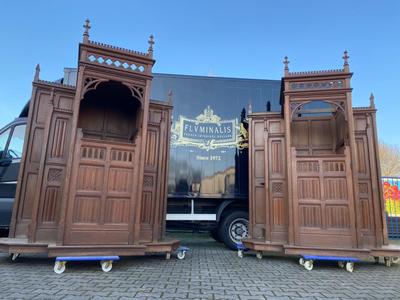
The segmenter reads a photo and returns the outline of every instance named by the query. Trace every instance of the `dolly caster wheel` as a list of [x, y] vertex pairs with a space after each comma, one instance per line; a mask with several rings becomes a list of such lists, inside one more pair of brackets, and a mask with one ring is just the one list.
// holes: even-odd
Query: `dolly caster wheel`
[[393, 257], [392, 259], [392, 263], [397, 264], [399, 264], [400, 262], [400, 257]]
[[302, 266], [304, 266], [305, 261], [304, 258], [300, 258], [299, 260], [299, 264]]
[[11, 253], [10, 256], [11, 261], [13, 262], [17, 260], [20, 255], [20, 253]]
[[343, 269], [345, 267], [345, 263], [343, 261], [339, 261], [338, 264], [339, 267]]
[[238, 250], [237, 254], [239, 258], [243, 258], [243, 251], [242, 250]]
[[172, 253], [168, 252], [166, 254], [166, 260], [170, 260], [171, 256], [171, 254]]
[[303, 263], [305, 264], [303, 265], [306, 270], [311, 271], [313, 268], [313, 261], [311, 260], [307, 260]]
[[62, 261], [56, 261], [54, 267], [54, 272], [57, 274], [61, 274], [65, 271], [66, 267], [66, 262]]
[[263, 253], [260, 251], [259, 250], [256, 254], [257, 259], [261, 260], [263, 257]]
[[384, 258], [385, 266], [387, 267], [391, 267], [392, 260], [390, 259], [392, 258], [386, 257]]
[[180, 251], [177, 253], [177, 257], [179, 260], [183, 260], [184, 259], [186, 255], [186, 251]]
[[106, 260], [108, 261], [101, 261], [100, 264], [103, 271], [103, 272], [107, 272], [111, 271], [112, 267], [112, 261], [110, 260]]
[[346, 271], [350, 272], [350, 273], [354, 272], [354, 263], [352, 262], [347, 262], [346, 265]]
[[374, 257], [374, 260], [376, 264], [379, 264], [380, 260], [380, 258], [378, 257]]

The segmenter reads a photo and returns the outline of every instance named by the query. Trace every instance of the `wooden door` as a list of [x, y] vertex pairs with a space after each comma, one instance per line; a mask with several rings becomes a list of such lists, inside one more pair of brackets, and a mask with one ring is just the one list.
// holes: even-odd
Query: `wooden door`
[[78, 134], [72, 174], [69, 204], [67, 215], [67, 226], [65, 234], [65, 244], [128, 244], [129, 229], [133, 213], [133, 202], [137, 184], [134, 184], [134, 156], [135, 150], [134, 145], [105, 141], [84, 139]]
[[352, 180], [347, 148], [344, 155], [304, 156], [296, 156], [296, 150], [293, 149], [292, 156], [293, 191], [295, 243], [298, 246], [307, 246], [341, 248], [349, 248], [356, 247], [354, 204], [352, 186]]

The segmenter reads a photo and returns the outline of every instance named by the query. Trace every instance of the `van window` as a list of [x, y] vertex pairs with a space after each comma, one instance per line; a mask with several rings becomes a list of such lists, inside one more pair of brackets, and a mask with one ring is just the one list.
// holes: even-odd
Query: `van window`
[[9, 136], [11, 129], [9, 128], [4, 132], [0, 134], [0, 158], [4, 157], [3, 156], [4, 151], [6, 147], [6, 146]]
[[18, 125], [14, 127], [13, 133], [8, 147], [7, 156], [10, 158], [14, 159], [18, 159], [22, 157], [22, 155], [24, 140], [26, 126], [27, 125], [23, 124], [22, 125]]

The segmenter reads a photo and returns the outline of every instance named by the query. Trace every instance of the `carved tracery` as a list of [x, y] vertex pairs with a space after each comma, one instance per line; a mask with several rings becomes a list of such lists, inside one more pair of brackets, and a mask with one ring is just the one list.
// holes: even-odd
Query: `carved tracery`
[[[319, 113], [330, 112], [334, 113], [338, 111], [344, 112], [343, 113], [347, 122], [347, 116], [345, 112], [344, 102], [340, 100], [341, 101], [323, 100], [317, 100], [320, 102], [328, 103], [334, 106], [335, 108], [334, 110], [330, 111], [326, 109], [316, 109], [312, 112], [315, 113]], [[297, 114], [301, 114], [303, 107], [307, 104], [311, 103], [316, 100], [309, 100], [307, 101], [299, 101], [291, 102], [290, 105], [291, 120], [293, 120], [294, 116]]]
[[[84, 81], [84, 86], [82, 90], [82, 99], [84, 98], [83, 97], [88, 91], [97, 89], [98, 85], [101, 83], [109, 81], [108, 79], [103, 79], [91, 77], [86, 77]], [[120, 82], [124, 85], [129, 88], [130, 92], [131, 90], [132, 97], [137, 98], [142, 104], [145, 95], [145, 91], [144, 87], [125, 82]]]

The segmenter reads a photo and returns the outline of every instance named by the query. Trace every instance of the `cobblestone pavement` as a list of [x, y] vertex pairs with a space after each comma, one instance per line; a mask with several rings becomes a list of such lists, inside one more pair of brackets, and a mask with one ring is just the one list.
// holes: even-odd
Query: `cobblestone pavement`
[[400, 265], [388, 268], [381, 264], [377, 265], [372, 262], [362, 262], [356, 265], [356, 270], [352, 274], [338, 268], [335, 263], [316, 263], [313, 271], [307, 271], [298, 265], [298, 259], [291, 257], [266, 256], [260, 261], [253, 255], [248, 255], [239, 260], [236, 253], [225, 249], [222, 244], [218, 243], [204, 235], [197, 235], [195, 240], [191, 234], [180, 234], [184, 244], [190, 247], [191, 251], [184, 260], [165, 260], [163, 256], [154, 256], [122, 258], [120, 262], [115, 262], [112, 271], [108, 273], [103, 273], [96, 262], [68, 263], [65, 273], [58, 275], [53, 272], [54, 260], [41, 256], [22, 256], [15, 263], [10, 263], [6, 254], [0, 254], [0, 299], [155, 299], [159, 298], [168, 299], [377, 299], [400, 299]]

